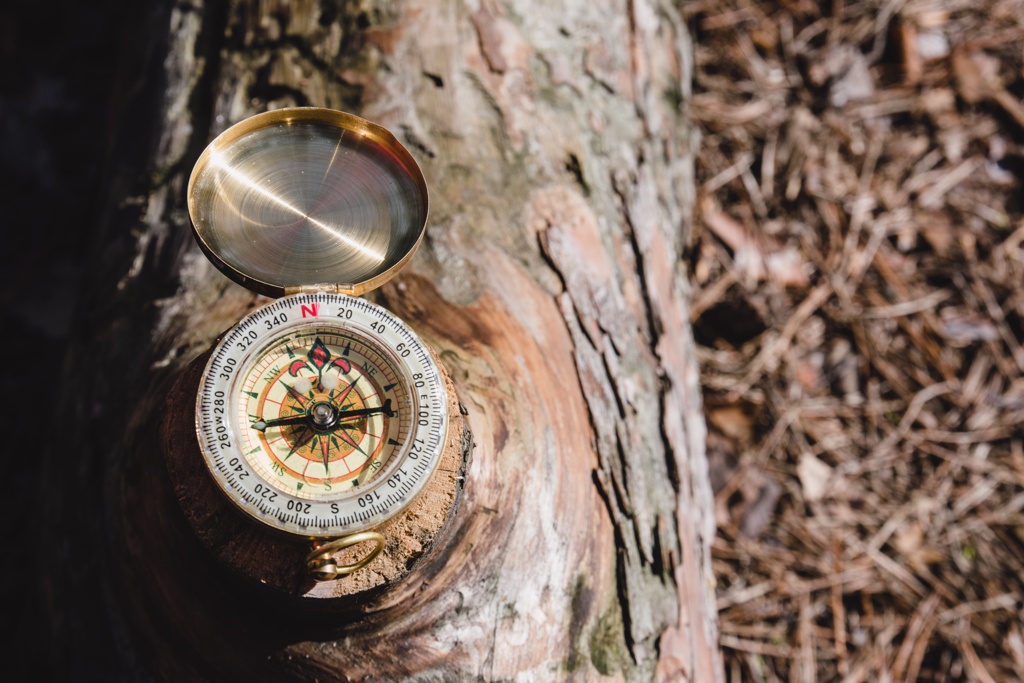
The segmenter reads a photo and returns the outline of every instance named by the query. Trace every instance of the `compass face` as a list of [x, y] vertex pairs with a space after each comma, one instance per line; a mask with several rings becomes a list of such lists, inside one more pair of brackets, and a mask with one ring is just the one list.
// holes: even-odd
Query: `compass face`
[[249, 314], [215, 348], [203, 376], [197, 404], [197, 432], [206, 463], [223, 492], [246, 513], [278, 529], [307, 537], [333, 537], [374, 527], [402, 510], [423, 488], [439, 462], [447, 426], [446, 389], [429, 351], [401, 321], [373, 303], [339, 294], [318, 293], [287, 296]]

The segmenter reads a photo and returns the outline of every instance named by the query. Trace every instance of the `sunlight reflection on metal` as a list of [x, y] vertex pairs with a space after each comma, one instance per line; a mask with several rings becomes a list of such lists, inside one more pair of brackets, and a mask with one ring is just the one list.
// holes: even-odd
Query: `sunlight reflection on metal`
[[222, 272], [244, 286], [272, 297], [296, 291], [336, 291], [359, 295], [389, 280], [413, 254], [424, 233], [429, 203], [424, 178], [414, 158], [385, 128], [343, 112], [313, 108], [297, 108], [264, 112], [236, 124], [213, 140], [197, 161], [189, 181], [188, 198], [189, 212], [200, 247]]
[[338, 156], [346, 131], [342, 130], [339, 136], [330, 160], [327, 165], [322, 179], [321, 180], [321, 184], [325, 184]]
[[219, 152], [211, 150], [210, 161], [213, 166], [221, 170], [238, 183], [251, 190], [327, 232], [332, 238], [337, 240], [373, 259], [379, 264], [383, 262], [385, 258], [381, 253], [355, 241], [340, 232], [341, 228], [332, 227], [307, 214], [284, 200], [274, 193], [261, 186], [244, 173], [232, 167], [229, 163], [225, 162]]

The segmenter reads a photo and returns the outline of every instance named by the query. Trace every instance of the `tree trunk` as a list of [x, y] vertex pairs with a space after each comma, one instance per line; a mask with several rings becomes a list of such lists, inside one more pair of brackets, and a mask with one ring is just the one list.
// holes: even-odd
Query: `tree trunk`
[[[75, 479], [61, 475], [49, 516], [42, 568], [54, 613], [51, 638], [69, 677], [94, 672], [172, 680], [597, 680], [721, 680], [709, 548], [714, 526], [681, 252], [688, 232], [693, 191], [691, 137], [686, 113], [690, 74], [689, 38], [673, 5], [652, 0], [579, 3], [349, 0], [341, 3], [242, 1], [222, 5], [194, 0], [171, 8], [164, 102], [145, 186], [135, 198], [121, 196], [108, 225], [134, 238], [131, 260], [111, 258], [95, 281], [91, 300], [107, 302], [83, 315], [93, 332], [73, 352], [69, 381], [77, 383], [82, 449]], [[355, 615], [331, 623], [309, 622], [235, 583], [190, 537], [160, 458], [156, 427], [168, 388], [189, 364], [258, 300], [220, 275], [193, 244], [183, 197], [190, 168], [207, 141], [234, 122], [270, 107], [322, 105], [355, 113], [390, 128], [421, 162], [432, 197], [425, 243], [404, 273], [371, 297], [397, 313], [439, 353], [458, 389], [476, 444], [460, 511], [447, 540], [424, 569]]]

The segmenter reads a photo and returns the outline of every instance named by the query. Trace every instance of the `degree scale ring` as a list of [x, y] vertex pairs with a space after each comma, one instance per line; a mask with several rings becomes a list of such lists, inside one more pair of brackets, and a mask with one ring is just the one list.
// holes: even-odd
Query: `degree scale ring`
[[[196, 428], [206, 466], [227, 497], [246, 514], [281, 531], [309, 538], [333, 538], [373, 528], [402, 511], [421, 491], [438, 465], [448, 427], [446, 388], [430, 351], [407, 326], [385, 309], [364, 300], [340, 294], [316, 293], [287, 296], [252, 312], [219, 342], [206, 366], [197, 399]], [[379, 352], [403, 376], [391, 391], [409, 390], [408, 418], [409, 432], [390, 446], [394, 451], [382, 460], [384, 467], [357, 489], [336, 491], [322, 485], [311, 495], [312, 483], [302, 491], [290, 491], [271, 476], [264, 451], [242, 452], [237, 445], [245, 443], [242, 432], [251, 437], [254, 417], [239, 409], [249, 400], [243, 392], [243, 379], [268, 347], [285, 343], [295, 335], [325, 335], [335, 329], [375, 342]]]

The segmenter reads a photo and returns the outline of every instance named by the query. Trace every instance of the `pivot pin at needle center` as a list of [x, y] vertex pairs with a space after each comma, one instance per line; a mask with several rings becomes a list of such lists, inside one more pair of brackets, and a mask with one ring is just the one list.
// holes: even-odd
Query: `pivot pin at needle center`
[[311, 416], [316, 427], [321, 428], [325, 428], [330, 427], [337, 418], [337, 414], [334, 408], [330, 405], [326, 403], [318, 403], [311, 409]]

